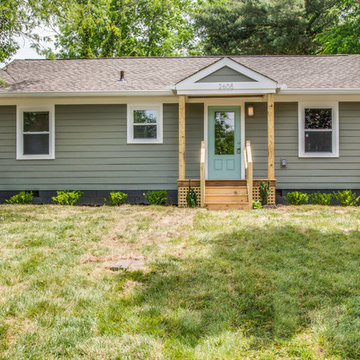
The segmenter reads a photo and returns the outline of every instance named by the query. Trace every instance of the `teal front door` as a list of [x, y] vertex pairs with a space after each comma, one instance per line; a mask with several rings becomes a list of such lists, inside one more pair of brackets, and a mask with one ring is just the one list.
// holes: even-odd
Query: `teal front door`
[[240, 113], [240, 107], [230, 106], [216, 106], [208, 108], [208, 119], [209, 123], [208, 130], [208, 179], [241, 179], [241, 136], [240, 132], [241, 128]]

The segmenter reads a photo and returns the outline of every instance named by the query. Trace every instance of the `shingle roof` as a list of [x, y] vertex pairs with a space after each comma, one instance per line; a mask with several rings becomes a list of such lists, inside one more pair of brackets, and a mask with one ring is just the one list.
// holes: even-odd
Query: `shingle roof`
[[[9, 85], [0, 89], [0, 93], [49, 92], [125, 91], [140, 90], [138, 91], [166, 90], [188, 76], [217, 61], [223, 57], [165, 57], [131, 58], [126, 57], [122, 58], [86, 59], [60, 60], [15, 60], [0, 72], [0, 78], [5, 79]], [[230, 56], [233, 60], [254, 70], [276, 81], [280, 84], [286, 84], [288, 88], [305, 89], [360, 89], [360, 55], [333, 55], [331, 56]], [[125, 71], [126, 82], [119, 81], [121, 69]]]

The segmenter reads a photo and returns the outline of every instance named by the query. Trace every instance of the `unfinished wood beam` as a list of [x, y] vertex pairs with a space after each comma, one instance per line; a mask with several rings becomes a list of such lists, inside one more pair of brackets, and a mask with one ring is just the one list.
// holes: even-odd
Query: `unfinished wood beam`
[[186, 98], [184, 95], [180, 95], [179, 98], [179, 180], [184, 180], [185, 178], [185, 149], [186, 145], [185, 126], [185, 114]]
[[274, 131], [274, 94], [268, 94], [267, 97], [267, 122], [268, 144], [268, 179], [270, 180], [274, 180], [275, 178], [275, 170], [274, 166], [275, 162], [274, 156], [275, 157], [274, 145], [275, 141], [274, 136], [275, 138]]

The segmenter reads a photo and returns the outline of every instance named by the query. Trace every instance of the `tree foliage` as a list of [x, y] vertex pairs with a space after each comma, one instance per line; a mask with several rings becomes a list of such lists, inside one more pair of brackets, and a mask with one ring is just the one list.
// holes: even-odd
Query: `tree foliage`
[[56, 54], [47, 51], [48, 56], [57, 56], [63, 58], [83, 58], [129, 56], [159, 56], [181, 54], [192, 51], [194, 47], [192, 28], [189, 24], [189, 13], [192, 2], [191, 0], [73, 0], [71, 9], [58, 18], [58, 33], [55, 37], [55, 45], [58, 50]]
[[360, 5], [358, 0], [338, 0], [334, 6], [328, 12], [332, 19], [334, 20], [332, 25], [322, 30], [317, 36], [317, 40], [321, 45], [321, 52], [325, 54], [341, 54], [345, 53], [350, 54], [360, 53]]
[[220, 2], [210, 3], [195, 15], [195, 22], [199, 32], [203, 53], [208, 54], [311, 54], [317, 51], [318, 45], [314, 40], [315, 35], [327, 24], [328, 19], [325, 11], [335, 0], [276, 0], [272, 1], [260, 0], [226, 0]]

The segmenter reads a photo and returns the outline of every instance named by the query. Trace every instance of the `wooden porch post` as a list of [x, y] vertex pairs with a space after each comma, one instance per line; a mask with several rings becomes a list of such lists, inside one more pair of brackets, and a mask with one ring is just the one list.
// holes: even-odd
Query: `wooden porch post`
[[179, 180], [185, 180], [185, 146], [186, 142], [185, 131], [185, 107], [186, 99], [185, 95], [180, 95], [179, 98], [179, 154]]
[[275, 178], [274, 161], [275, 163], [274, 156], [274, 94], [268, 94], [267, 97], [267, 121], [268, 143], [268, 179], [270, 180], [274, 180]]

